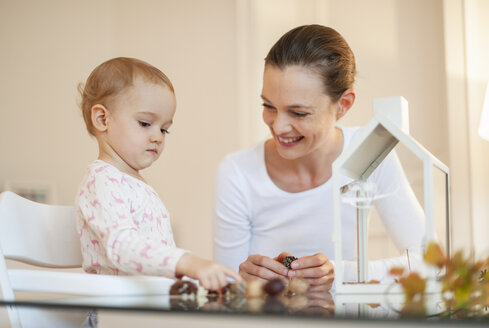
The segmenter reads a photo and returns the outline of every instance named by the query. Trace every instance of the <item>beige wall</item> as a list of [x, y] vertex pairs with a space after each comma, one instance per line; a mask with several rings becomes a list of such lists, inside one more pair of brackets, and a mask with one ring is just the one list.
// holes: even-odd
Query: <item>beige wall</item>
[[489, 30], [489, 2], [481, 0], [475, 1], [465, 1], [466, 43], [467, 82], [468, 118], [468, 125], [470, 145], [471, 163], [470, 168], [472, 179], [472, 197], [471, 204], [473, 209], [472, 213], [475, 251], [477, 255], [487, 257], [489, 253], [489, 242], [488, 238], [489, 226], [489, 173], [488, 169], [489, 151], [489, 142], [480, 138], [477, 132], [479, 125], [484, 94], [489, 78], [489, 44], [488, 40]]
[[[57, 204], [72, 204], [79, 181], [88, 163], [96, 157], [96, 146], [86, 133], [76, 105], [78, 98], [76, 88], [100, 62], [115, 56], [133, 56], [146, 60], [162, 69], [174, 81], [178, 103], [174, 126], [160, 161], [143, 173], [159, 193], [171, 213], [177, 244], [204, 256], [211, 257], [211, 226], [213, 181], [216, 167], [225, 154], [263, 139], [268, 133], [262, 122], [259, 97], [263, 59], [268, 49], [279, 36], [294, 26], [307, 23], [320, 23], [332, 26], [345, 36], [356, 55], [358, 68], [356, 105], [342, 123], [346, 125], [363, 125], [371, 118], [373, 98], [397, 95], [403, 95], [409, 102], [411, 134], [450, 167], [454, 156], [449, 137], [456, 127], [448, 124], [446, 86], [444, 0], [402, 0], [324, 0], [256, 0], [110, 1], [20, 1], [0, 0], [0, 7], [0, 87], [0, 186], [7, 181], [39, 183], [51, 183], [55, 188]], [[400, 149], [403, 163], [420, 200], [422, 196], [419, 164]], [[470, 239], [468, 230], [454, 236], [463, 246]], [[481, 170], [482, 161], [475, 157], [469, 170]], [[471, 105], [476, 113], [479, 94], [473, 94]], [[452, 169], [452, 177], [467, 175], [463, 168], [459, 171]], [[382, 243], [376, 248], [379, 255], [388, 255]], [[380, 225], [374, 222], [372, 233], [383, 233]], [[471, 136], [478, 147], [487, 147], [475, 136]], [[486, 215], [475, 204], [474, 214]], [[482, 202], [479, 198], [470, 198], [467, 202]], [[472, 125], [478, 120], [473, 114]], [[453, 208], [460, 206], [455, 200]]]
[[0, 87], [0, 138], [1, 142], [0, 183], [7, 180], [18, 181], [52, 182], [57, 195], [55, 202], [61, 204], [72, 204], [77, 186], [88, 163], [97, 157], [96, 144], [87, 134], [77, 107], [77, 84], [85, 80], [93, 68], [104, 60], [118, 56], [129, 56], [141, 58], [162, 69], [174, 83], [177, 96], [177, 113], [161, 159], [143, 174], [154, 187], [170, 210], [178, 244], [205, 256], [211, 256], [211, 228], [212, 188], [215, 169], [225, 153], [238, 148], [235, 133], [238, 123], [234, 112], [235, 96], [234, 2], [226, 0], [185, 1], [0, 1], [0, 37], [2, 48], [0, 55]]
[[489, 43], [486, 38], [489, 33], [489, 2], [484, 0], [445, 0], [444, 5], [446, 57], [447, 109], [449, 120], [449, 129], [450, 161], [452, 173], [452, 199], [453, 205], [455, 247], [468, 249], [467, 245], [472, 245], [476, 255], [486, 257], [489, 252], [489, 241], [486, 234], [489, 229], [489, 205], [487, 201], [489, 197], [489, 172], [486, 167], [489, 157], [489, 143], [481, 138], [477, 133], [479, 125], [485, 88], [489, 78]]

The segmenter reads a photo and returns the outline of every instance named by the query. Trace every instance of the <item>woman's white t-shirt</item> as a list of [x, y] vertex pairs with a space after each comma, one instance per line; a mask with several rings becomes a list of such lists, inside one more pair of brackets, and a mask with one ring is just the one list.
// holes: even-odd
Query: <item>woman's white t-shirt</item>
[[[297, 257], [323, 253], [334, 261], [333, 226], [333, 195], [331, 179], [319, 186], [302, 192], [292, 193], [283, 190], [276, 186], [267, 173], [264, 154], [264, 141], [256, 146], [230, 154], [221, 162], [217, 173], [214, 221], [214, 259], [238, 271], [239, 264], [245, 261], [250, 254], [260, 254], [274, 258], [282, 252], [288, 252]], [[391, 152], [367, 180], [376, 185], [378, 198], [373, 202], [388, 233], [402, 254], [408, 248], [411, 257], [408, 264], [412, 266], [421, 261], [420, 253], [422, 248], [424, 235], [424, 214], [406, 178], [395, 152]], [[346, 259], [344, 281], [356, 281], [356, 225], [357, 219], [355, 206], [342, 202], [342, 237], [343, 259]], [[409, 259], [404, 255], [397, 258], [378, 260], [369, 262], [369, 278], [381, 281], [391, 280], [388, 274], [388, 269], [393, 266], [407, 265]], [[347, 148], [358, 128], [343, 127], [344, 143], [343, 150]], [[350, 178], [343, 176], [340, 179], [341, 186], [351, 182]]]

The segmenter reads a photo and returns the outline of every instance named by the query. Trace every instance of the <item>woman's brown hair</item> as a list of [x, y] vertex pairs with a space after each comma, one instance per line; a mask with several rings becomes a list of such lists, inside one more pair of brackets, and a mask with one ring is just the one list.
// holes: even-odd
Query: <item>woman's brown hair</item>
[[353, 86], [356, 72], [356, 68], [354, 55], [344, 38], [335, 30], [329, 27], [314, 24], [296, 27], [285, 34], [273, 45], [265, 59], [265, 66], [270, 65], [275, 66], [282, 69], [290, 65], [300, 65], [309, 68], [318, 73], [321, 78], [325, 88], [325, 92], [333, 101], [337, 101], [345, 91]]

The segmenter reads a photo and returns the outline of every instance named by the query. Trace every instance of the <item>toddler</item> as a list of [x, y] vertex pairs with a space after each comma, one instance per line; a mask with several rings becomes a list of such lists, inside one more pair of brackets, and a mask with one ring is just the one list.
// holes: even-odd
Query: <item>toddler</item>
[[187, 251], [176, 247], [173, 239], [169, 213], [155, 191], [140, 174], [140, 170], [147, 168], [159, 158], [164, 147], [165, 137], [169, 132], [176, 109], [176, 101], [173, 87], [166, 75], [152, 65], [137, 59], [120, 57], [109, 60], [98, 66], [89, 76], [84, 86], [79, 87], [82, 99], [81, 108], [88, 132], [97, 139], [99, 150], [98, 158], [90, 165], [80, 185], [76, 200], [77, 210], [77, 225], [82, 247], [84, 270], [91, 273], [122, 275], [157, 275], [171, 278], [185, 276], [198, 280], [201, 286], [210, 290], [217, 290], [227, 284], [227, 277], [241, 280], [240, 276], [233, 270], [216, 262], [194, 256]]

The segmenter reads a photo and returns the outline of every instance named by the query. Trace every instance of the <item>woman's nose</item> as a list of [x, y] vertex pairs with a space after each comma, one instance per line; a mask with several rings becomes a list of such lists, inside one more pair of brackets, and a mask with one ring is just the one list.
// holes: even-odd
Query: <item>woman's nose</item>
[[290, 132], [292, 129], [292, 125], [291, 127], [290, 121], [286, 114], [278, 113], [277, 114], [274, 119], [272, 126], [275, 133], [276, 134], [282, 134]]

